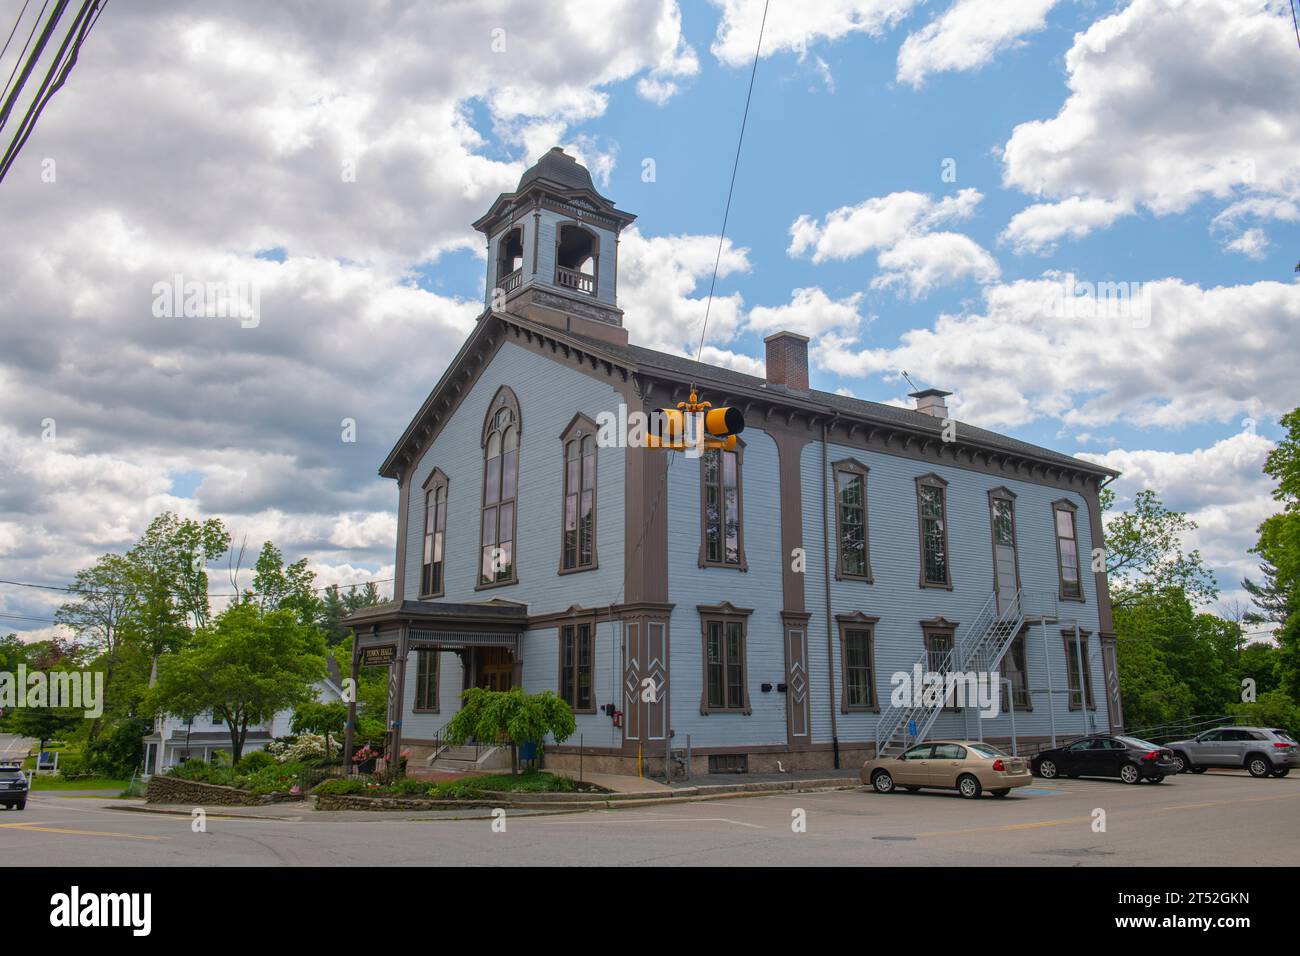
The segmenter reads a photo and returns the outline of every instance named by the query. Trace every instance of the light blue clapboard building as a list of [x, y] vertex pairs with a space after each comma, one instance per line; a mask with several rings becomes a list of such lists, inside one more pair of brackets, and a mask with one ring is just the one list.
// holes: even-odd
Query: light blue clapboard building
[[[915, 408], [898, 408], [809, 388], [807, 338], [786, 331], [768, 337], [765, 379], [630, 345], [617, 298], [620, 231], [635, 218], [598, 194], [586, 169], [554, 148], [475, 224], [488, 239], [488, 298], [476, 326], [382, 464], [380, 473], [398, 484], [395, 600], [350, 618], [356, 637], [353, 667], [388, 667], [390, 746], [408, 749], [416, 766], [438, 759], [444, 730], [469, 686], [550, 690], [567, 700], [577, 716], [577, 735], [546, 750], [546, 765], [608, 770], [681, 766], [688, 750], [695, 773], [848, 766], [919, 737], [958, 735], [1026, 746], [1122, 725], [1107, 578], [1094, 556], [1102, 544], [1098, 492], [1115, 474], [1096, 465], [949, 419], [943, 390], [914, 392]], [[747, 424], [734, 449], [696, 455], [608, 443], [597, 432], [605, 416], [676, 406], [695, 386], [710, 403], [740, 408]], [[999, 672], [1001, 713], [990, 720], [953, 698], [914, 703], [894, 699], [895, 674]]]

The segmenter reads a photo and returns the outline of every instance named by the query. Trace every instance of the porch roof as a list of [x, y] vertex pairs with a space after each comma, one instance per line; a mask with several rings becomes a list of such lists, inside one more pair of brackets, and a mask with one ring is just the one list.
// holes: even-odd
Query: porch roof
[[386, 630], [402, 626], [410, 627], [414, 631], [460, 632], [466, 634], [481, 634], [487, 632], [516, 635], [525, 630], [529, 608], [524, 604], [496, 599], [485, 602], [451, 603], [445, 602], [401, 600], [363, 608], [343, 619], [342, 623], [360, 633], [366, 630]]

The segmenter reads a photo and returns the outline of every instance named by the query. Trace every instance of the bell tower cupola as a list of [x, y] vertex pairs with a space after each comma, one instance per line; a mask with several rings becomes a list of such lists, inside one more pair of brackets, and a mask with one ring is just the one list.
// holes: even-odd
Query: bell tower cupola
[[487, 308], [519, 315], [564, 330], [620, 344], [628, 343], [622, 312], [617, 305], [618, 244], [621, 230], [635, 219], [596, 191], [589, 171], [559, 147], [554, 147], [524, 173], [514, 193], [503, 193], [473, 226], [486, 236], [488, 245]]

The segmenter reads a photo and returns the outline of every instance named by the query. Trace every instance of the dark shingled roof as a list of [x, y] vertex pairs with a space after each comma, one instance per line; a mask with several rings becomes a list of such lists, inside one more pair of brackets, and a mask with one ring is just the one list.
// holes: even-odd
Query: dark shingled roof
[[[582, 336], [573, 336], [585, 340], [595, 349], [614, 353], [641, 368], [655, 369], [672, 375], [708, 383], [774, 392], [790, 399], [828, 406], [831, 410], [881, 423], [940, 435], [943, 429], [942, 420], [915, 410], [812, 389], [806, 392], [770, 386], [765, 379], [726, 368], [709, 365], [683, 357], [634, 345], [620, 346]], [[1096, 464], [958, 421], [958, 433], [961, 438], [976, 445], [1031, 457], [1095, 473], [1114, 475], [1118, 473]]]
[[567, 189], [584, 189], [596, 192], [588, 170], [557, 146], [552, 148], [533, 166], [524, 173], [515, 192], [522, 192], [534, 180], [545, 180], [559, 185]]

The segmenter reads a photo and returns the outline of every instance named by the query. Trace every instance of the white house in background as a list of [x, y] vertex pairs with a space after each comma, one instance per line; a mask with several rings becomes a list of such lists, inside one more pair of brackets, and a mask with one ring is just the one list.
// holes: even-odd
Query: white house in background
[[[208, 712], [189, 720], [171, 716], [157, 718], [153, 732], [144, 738], [144, 764], [146, 774], [158, 773], [187, 760], [211, 761], [220, 752], [229, 759], [231, 753], [229, 730], [221, 719]], [[264, 749], [273, 739], [290, 735], [293, 710], [287, 709], [278, 713], [268, 722], [250, 727], [244, 745], [243, 754]], [[330, 656], [327, 677], [315, 683], [316, 701], [323, 703], [342, 701], [343, 695], [337, 662]]]

